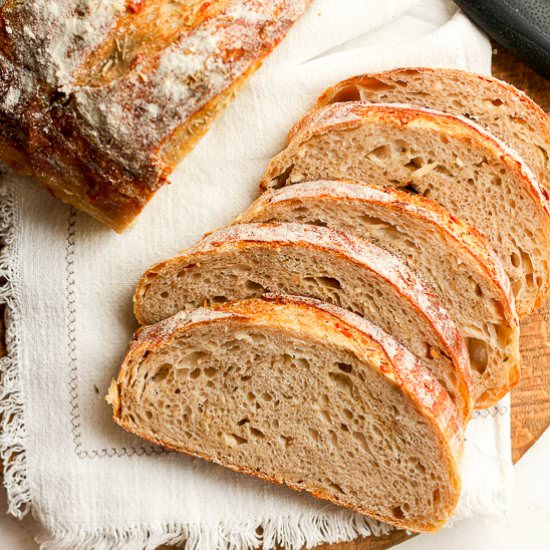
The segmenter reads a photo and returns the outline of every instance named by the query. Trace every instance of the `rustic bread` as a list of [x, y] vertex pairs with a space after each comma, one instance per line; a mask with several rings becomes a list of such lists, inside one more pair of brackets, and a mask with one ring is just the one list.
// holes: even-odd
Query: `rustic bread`
[[271, 161], [262, 182], [263, 189], [283, 186], [308, 180], [348, 178], [384, 186], [398, 187], [433, 199], [482, 232], [498, 254], [510, 279], [520, 317], [529, 313], [544, 301], [550, 287], [550, 218], [547, 201], [531, 172], [515, 152], [474, 123], [463, 118], [426, 109], [402, 105], [390, 105], [350, 102], [334, 104], [314, 111], [298, 122], [288, 147]]
[[220, 230], [208, 236], [193, 247], [170, 259], [151, 267], [140, 279], [134, 297], [134, 310], [139, 323], [150, 324], [170, 316], [181, 310], [189, 310], [204, 304], [261, 296], [265, 292], [302, 295], [320, 299], [325, 302], [334, 303], [362, 315], [394, 336], [425, 362], [452, 397], [465, 419], [469, 417], [472, 405], [471, 375], [466, 347], [457, 326], [416, 274], [394, 255], [367, 241], [329, 229], [297, 224], [248, 224]]
[[215, 462], [232, 469], [291, 487], [403, 528], [421, 532], [439, 529], [457, 505], [460, 483], [459, 466], [462, 444], [461, 420], [447, 393], [425, 367], [391, 337], [363, 319], [337, 307], [303, 299], [277, 298], [273, 301], [255, 300], [224, 304], [215, 310], [202, 308], [188, 313], [181, 313], [158, 324], [141, 329], [136, 336], [108, 395], [116, 422], [125, 429], [156, 444]]
[[[8, 0], [0, 4], [0, 120], [9, 122], [1, 131], [0, 158], [31, 173], [61, 199], [86, 212], [118, 231], [125, 229], [143, 208], [180, 160], [196, 143], [250, 75], [280, 41], [311, 0], [231, 0], [176, 2], [165, 0], [145, 0], [141, 2], [83, 0], [77, 3], [67, 0], [38, 0], [31, 2]], [[11, 161], [11, 150], [17, 151], [18, 162]]]
[[455, 69], [423, 68], [402, 68], [384, 72], [361, 75], [343, 81], [327, 89], [318, 100], [317, 107], [337, 102], [360, 100], [377, 103], [403, 103], [414, 104], [468, 117], [475, 121], [501, 139], [519, 153], [546, 191], [550, 193], [550, 119], [540, 107], [522, 92], [511, 85], [495, 78]]
[[500, 261], [484, 239], [473, 228], [451, 216], [444, 208], [430, 200], [390, 188], [384, 188], [341, 181], [318, 181], [294, 185], [265, 193], [246, 211], [236, 219], [234, 223], [273, 222], [290, 222], [312, 224], [340, 230], [370, 239], [378, 245], [397, 254], [412, 270], [416, 271], [438, 296], [446, 309], [459, 326], [470, 353], [470, 360], [475, 386], [476, 406], [480, 408], [492, 405], [508, 392], [519, 379], [520, 365], [519, 342], [519, 324], [509, 283]]

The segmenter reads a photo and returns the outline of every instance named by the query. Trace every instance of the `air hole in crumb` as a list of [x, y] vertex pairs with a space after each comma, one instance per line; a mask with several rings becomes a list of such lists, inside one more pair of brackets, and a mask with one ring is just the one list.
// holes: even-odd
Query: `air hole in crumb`
[[345, 408], [347, 409], [343, 409], [344, 416], [348, 419], [352, 419], [354, 416], [353, 412], [349, 409]]
[[339, 373], [330, 372], [329, 376], [334, 383], [341, 389], [351, 390], [353, 386], [351, 379], [346, 375]]
[[159, 295], [163, 298], [167, 298], [169, 297], [169, 293], [168, 291], [164, 291]]
[[277, 176], [272, 180], [273, 187], [277, 189], [283, 187], [287, 184], [289, 179], [294, 168], [294, 164], [291, 164], [284, 172]]
[[426, 354], [427, 358], [436, 360], [439, 359], [442, 355], [441, 349], [428, 343], [426, 343]]
[[197, 368], [190, 372], [190, 376], [192, 379], [196, 379], [200, 376], [202, 371], [198, 368]]
[[257, 293], [263, 293], [265, 289], [262, 285], [256, 282], [251, 280], [247, 280], [245, 284], [245, 289], [250, 292]]
[[208, 356], [209, 358], [209, 353], [204, 351], [195, 351], [189, 353], [182, 358], [181, 364], [181, 368], [191, 368], [199, 366]]
[[520, 258], [516, 253], [512, 253], [510, 256], [510, 260], [513, 266], [517, 268], [520, 266]]
[[352, 365], [346, 363], [340, 362], [338, 362], [337, 365], [340, 370], [346, 373], [351, 373], [353, 369]]
[[170, 374], [172, 367], [172, 365], [168, 363], [163, 363], [159, 368], [152, 378], [151, 381], [156, 383], [161, 382], [166, 379], [169, 374]]
[[281, 435], [280, 438], [281, 442], [282, 442], [284, 447], [287, 448], [292, 444], [293, 438], [289, 436]]
[[419, 193], [418, 189], [412, 184], [410, 183], [403, 187], [403, 190], [413, 194], [419, 194]]
[[223, 433], [223, 439], [226, 445], [232, 448], [234, 448], [240, 445], [247, 443], [247, 439], [244, 438], [236, 434], [232, 433]]
[[499, 98], [495, 98], [492, 100], [492, 104], [497, 107], [499, 107], [503, 105], [503, 101]]
[[387, 145], [382, 145], [372, 150], [367, 154], [367, 158], [373, 157], [373, 158], [381, 161], [388, 159], [391, 155], [391, 146]]
[[249, 418], [245, 417], [238, 421], [237, 424], [239, 426], [241, 426], [250, 422]]
[[440, 491], [439, 489], [435, 489], [433, 492], [433, 501], [434, 507], [437, 507], [439, 505], [440, 501]]
[[224, 303], [228, 301], [228, 297], [222, 295], [219, 295], [211, 297], [210, 302], [213, 303]]
[[309, 429], [310, 436], [312, 440], [318, 443], [322, 442], [322, 438], [320, 434], [317, 430], [310, 428]]
[[480, 285], [478, 284], [476, 284], [475, 288], [475, 292], [478, 297], [482, 297], [483, 295], [483, 291]]
[[153, 416], [152, 412], [150, 410], [146, 410], [145, 413], [146, 418], [149, 420], [151, 420]]
[[320, 285], [325, 287], [335, 289], [341, 289], [342, 287], [341, 283], [335, 278], [324, 276], [318, 276], [316, 277], [304, 277], [304, 280], [310, 282], [317, 281]]
[[474, 338], [467, 338], [466, 341], [470, 357], [471, 366], [474, 370], [480, 374], [484, 373], [488, 365], [488, 354], [487, 345], [484, 341]]
[[397, 506], [393, 507], [391, 512], [393, 516], [397, 519], [403, 519], [404, 517], [404, 513], [401, 507], [402, 506]]
[[250, 427], [250, 432], [254, 437], [261, 438], [261, 439], [265, 438], [265, 434], [260, 430], [256, 428]]
[[355, 86], [344, 86], [330, 99], [330, 103], [348, 102], [355, 101], [360, 101], [361, 97], [360, 90]]
[[414, 171], [420, 168], [424, 165], [424, 159], [421, 157], [417, 156], [410, 159], [409, 162], [404, 165], [404, 167]]
[[215, 376], [217, 372], [217, 369], [213, 367], [208, 367], [204, 369], [204, 371], [205, 375], [209, 378], [211, 378]]
[[181, 393], [181, 389], [179, 388], [177, 388], [174, 390], [174, 394], [179, 395]]
[[186, 275], [187, 274], [187, 270], [196, 266], [196, 264], [194, 263], [184, 266], [177, 274], [177, 277], [182, 277]]

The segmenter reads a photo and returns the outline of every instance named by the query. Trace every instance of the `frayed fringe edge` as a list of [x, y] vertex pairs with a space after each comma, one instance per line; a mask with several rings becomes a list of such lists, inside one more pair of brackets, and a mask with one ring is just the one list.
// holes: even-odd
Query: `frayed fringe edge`
[[175, 545], [184, 544], [185, 550], [248, 550], [252, 548], [271, 550], [278, 545], [289, 550], [297, 550], [301, 548], [310, 548], [325, 543], [345, 542], [361, 537], [381, 535], [389, 533], [392, 527], [348, 511], [330, 510], [330, 512], [320, 512], [314, 515], [304, 515], [296, 518], [288, 517], [271, 518], [258, 522], [219, 524], [215, 526], [195, 524], [168, 524], [153, 528], [140, 527], [124, 530], [101, 530], [92, 532], [55, 529], [36, 538], [43, 550], [120, 550], [136, 549], [153, 550], [162, 545]]
[[26, 433], [23, 408], [22, 387], [18, 365], [19, 345], [17, 328], [19, 312], [14, 282], [17, 275], [14, 260], [16, 256], [16, 242], [18, 222], [14, 208], [15, 200], [14, 191], [6, 181], [0, 183], [0, 304], [5, 305], [5, 339], [7, 355], [0, 359], [0, 456], [3, 466], [4, 483], [8, 496], [8, 513], [18, 518], [24, 517], [29, 512], [31, 500], [27, 474]]

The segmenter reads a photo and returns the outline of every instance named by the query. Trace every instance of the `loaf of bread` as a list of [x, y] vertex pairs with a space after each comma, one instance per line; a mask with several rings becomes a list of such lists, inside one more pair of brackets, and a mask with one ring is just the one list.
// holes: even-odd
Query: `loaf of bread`
[[519, 153], [546, 191], [550, 193], [550, 118], [539, 106], [521, 91], [508, 83], [495, 78], [454, 69], [426, 68], [400, 68], [390, 71], [361, 75], [342, 81], [327, 89], [317, 101], [318, 108], [336, 102], [362, 100], [377, 103], [401, 103], [414, 104], [467, 117], [477, 122]]
[[118, 231], [124, 230], [143, 208], [183, 156], [191, 149], [261, 61], [283, 38], [291, 25], [303, 12], [311, 0], [196, 0], [184, 3], [167, 0], [83, 0], [75, 3], [69, 0], [7, 0], [0, 5], [0, 158], [14, 168], [31, 174], [61, 199], [86, 212]]
[[271, 301], [253, 299], [180, 314], [138, 332], [108, 395], [116, 422], [123, 428], [154, 443], [212, 461], [241, 472], [286, 485], [397, 526], [416, 531], [431, 531], [440, 528], [455, 508], [459, 496], [460, 482], [459, 466], [462, 444], [462, 423], [448, 395], [428, 370], [394, 339], [360, 317], [339, 308], [304, 299], [275, 298]]
[[458, 328], [434, 295], [430, 293], [419, 277], [394, 255], [368, 241], [325, 228], [295, 224], [250, 224], [231, 227], [212, 233], [190, 249], [147, 270], [138, 283], [134, 298], [134, 309], [138, 322], [150, 325], [183, 310], [190, 310], [204, 304], [262, 296], [266, 292], [308, 296], [341, 306], [363, 316], [392, 335], [425, 362], [449, 393], [465, 419], [469, 417], [472, 406], [472, 382], [466, 346]]
[[460, 328], [468, 348], [475, 386], [476, 406], [480, 408], [492, 405], [507, 393], [519, 379], [520, 365], [519, 342], [519, 324], [509, 283], [500, 261], [482, 236], [473, 228], [453, 217], [441, 206], [426, 198], [390, 188], [384, 188], [342, 181], [318, 181], [294, 185], [264, 193], [250, 208], [237, 218], [235, 223], [284, 222], [312, 224], [335, 229], [369, 239], [387, 250], [396, 254], [431, 287]]
[[482, 232], [499, 256], [510, 279], [520, 317], [529, 313], [544, 301], [550, 287], [550, 218], [546, 193], [517, 153], [476, 124], [464, 118], [414, 106], [348, 102], [330, 105], [312, 112], [297, 123], [287, 148], [271, 161], [262, 182], [262, 189], [273, 188], [315, 179], [350, 179], [403, 189], [431, 198]]

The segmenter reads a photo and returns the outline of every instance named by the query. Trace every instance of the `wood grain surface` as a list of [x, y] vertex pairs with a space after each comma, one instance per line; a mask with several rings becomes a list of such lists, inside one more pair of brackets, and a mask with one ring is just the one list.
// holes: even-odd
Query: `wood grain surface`
[[[521, 343], [523, 363], [522, 379], [512, 393], [512, 451], [515, 464], [540, 436], [550, 423], [550, 301], [535, 314], [522, 323]], [[520, 62], [511, 54], [496, 47], [493, 58], [493, 71], [494, 75], [515, 85], [525, 91], [550, 113], [550, 82], [540, 77]], [[372, 537], [351, 542], [320, 546], [315, 550], [386, 550], [412, 537], [401, 531], [381, 537]], [[3, 309], [0, 309], [0, 355], [5, 354], [1, 336], [3, 332]]]
[[[548, 427], [550, 422], [550, 300], [536, 313], [522, 323], [521, 338], [522, 360], [523, 364], [521, 382], [512, 393], [512, 449], [514, 463], [518, 461]], [[515, 58], [512, 54], [501, 48], [495, 47], [493, 58], [493, 73], [500, 78], [513, 84], [524, 91], [546, 110], [550, 114], [550, 81], [541, 77]]]

